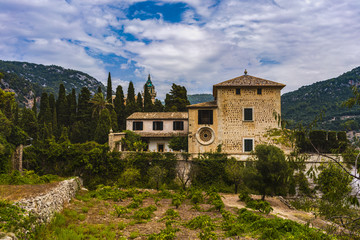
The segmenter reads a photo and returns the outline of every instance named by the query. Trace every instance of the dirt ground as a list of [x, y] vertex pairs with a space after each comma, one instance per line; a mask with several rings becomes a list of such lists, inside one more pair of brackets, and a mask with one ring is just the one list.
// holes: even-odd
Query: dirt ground
[[32, 185], [0, 185], [0, 199], [12, 201], [16, 201], [24, 198], [28, 198], [46, 193], [47, 192], [58, 185], [58, 181], [53, 183], [46, 184]]

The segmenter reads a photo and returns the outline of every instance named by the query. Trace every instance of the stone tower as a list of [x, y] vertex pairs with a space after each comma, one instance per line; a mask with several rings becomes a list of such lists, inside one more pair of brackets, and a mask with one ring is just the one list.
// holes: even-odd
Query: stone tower
[[281, 89], [286, 85], [275, 82], [251, 76], [245, 71], [244, 75], [214, 85], [213, 88], [214, 101], [196, 104], [188, 106], [189, 116], [189, 153], [195, 153], [212, 152], [216, 151], [217, 146], [221, 145], [223, 153], [237, 155], [248, 154], [253, 150], [256, 145], [261, 143], [265, 140], [263, 136], [269, 129], [279, 127], [273, 113], [281, 114]]
[[155, 87], [154, 86], [151, 80], [150, 73], [148, 76], [148, 80], [146, 82], [144, 86], [144, 93], [145, 91], [145, 87], [146, 85], [148, 89], [150, 94], [153, 101], [154, 102], [156, 95]]

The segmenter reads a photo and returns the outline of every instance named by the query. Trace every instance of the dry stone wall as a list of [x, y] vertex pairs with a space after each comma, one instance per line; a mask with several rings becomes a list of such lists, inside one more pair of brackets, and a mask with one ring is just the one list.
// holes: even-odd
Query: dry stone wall
[[59, 183], [58, 186], [43, 194], [35, 197], [24, 199], [16, 202], [22, 208], [34, 214], [38, 217], [40, 223], [49, 223], [56, 212], [60, 212], [63, 208], [64, 204], [69, 202], [76, 194], [82, 186], [82, 180], [79, 178], [75, 178], [73, 179], [65, 180]]

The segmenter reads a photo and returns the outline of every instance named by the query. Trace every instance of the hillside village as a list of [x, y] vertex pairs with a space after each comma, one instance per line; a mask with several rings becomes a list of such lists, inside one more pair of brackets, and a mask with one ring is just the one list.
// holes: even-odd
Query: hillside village
[[[157, 97], [156, 82], [149, 74], [141, 92], [137, 94], [131, 81], [126, 95], [121, 86], [117, 86], [113, 96], [111, 73], [106, 88], [98, 87], [94, 93], [85, 86], [79, 91], [66, 89], [63, 83], [59, 85], [57, 94], [42, 92], [40, 97], [32, 96], [33, 104], [30, 108], [20, 107], [12, 91], [0, 89], [0, 187], [1, 207], [7, 211], [0, 211], [0, 231], [6, 232], [2, 236], [12, 237], [11, 230], [20, 239], [48, 239], [54, 236], [73, 236], [65, 239], [87, 238], [94, 235], [96, 239], [179, 239], [186, 238], [215, 239], [229, 237], [251, 237], [257, 239], [302, 238], [329, 239], [347, 239], [359, 236], [358, 195], [355, 180], [359, 178], [356, 172], [358, 149], [349, 142], [344, 131], [332, 131], [313, 129], [309, 126], [287, 127], [280, 117], [282, 112], [281, 90], [284, 84], [249, 75], [246, 69], [243, 75], [213, 85], [213, 101], [190, 104], [185, 87], [173, 84], [163, 104]], [[31, 184], [39, 193], [34, 196], [21, 187], [13, 187], [20, 184]], [[2, 85], [7, 81], [9, 73], [0, 69]], [[35, 213], [17, 219], [22, 209]], [[20, 207], [12, 207], [12, 201], [17, 202]]]

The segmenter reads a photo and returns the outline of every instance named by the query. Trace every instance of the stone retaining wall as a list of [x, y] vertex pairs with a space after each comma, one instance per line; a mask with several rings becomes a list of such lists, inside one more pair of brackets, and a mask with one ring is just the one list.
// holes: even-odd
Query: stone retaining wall
[[45, 193], [35, 197], [23, 199], [16, 202], [18, 206], [38, 216], [39, 223], [46, 223], [50, 222], [53, 216], [56, 212], [60, 212], [63, 208], [64, 204], [69, 202], [76, 194], [82, 186], [82, 180], [79, 178], [75, 178], [73, 179], [65, 180], [59, 183], [56, 187]]

